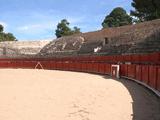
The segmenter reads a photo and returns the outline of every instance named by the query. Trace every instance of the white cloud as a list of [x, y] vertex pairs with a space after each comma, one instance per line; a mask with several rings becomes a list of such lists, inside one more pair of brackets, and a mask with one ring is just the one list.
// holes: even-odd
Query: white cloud
[[27, 25], [21, 26], [17, 28], [19, 31], [23, 31], [34, 30], [39, 29], [43, 27], [41, 24], [34, 24], [36, 25], [32, 24], [34, 25]]
[[76, 24], [84, 22], [86, 18], [84, 16], [82, 17], [71, 17], [65, 18], [72, 24]]
[[[63, 18], [61, 16], [61, 19], [57, 19], [51, 18], [49, 20], [45, 20], [43, 19], [48, 17], [46, 16], [47, 17], [43, 16], [43, 18], [41, 15], [41, 19], [42, 21], [35, 23], [29, 23], [25, 25], [20, 26], [16, 28], [17, 31], [22, 32], [28, 33], [35, 32], [37, 33], [41, 31], [49, 30], [53, 30], [53, 31], [55, 30], [57, 25]], [[71, 25], [69, 26], [78, 26], [79, 23], [83, 23], [85, 19], [84, 17], [68, 17], [63, 19], [67, 19], [70, 23]]]
[[[58, 23], [63, 19], [67, 19], [70, 23], [70, 27], [75, 26], [80, 27], [81, 29], [82, 25], [86, 30], [84, 23], [86, 20], [86, 16], [68, 15], [69, 16], [52, 11], [47, 13], [45, 12], [40, 13], [34, 12], [29, 14], [30, 18], [26, 18], [26, 21], [23, 21], [23, 23], [21, 23], [21, 25], [15, 27], [14, 31], [18, 34], [16, 35], [19, 36], [19, 39], [25, 39], [36, 38], [36, 39], [50, 38], [55, 37], [55, 34], [54, 34]], [[23, 37], [25, 36], [26, 38]], [[27, 20], [28, 19], [30, 20]]]
[[44, 30], [53, 29], [53, 24], [51, 23], [38, 23], [36, 24], [30, 24], [17, 27], [17, 30], [22, 32], [26, 32], [29, 31], [27, 32], [39, 31]]

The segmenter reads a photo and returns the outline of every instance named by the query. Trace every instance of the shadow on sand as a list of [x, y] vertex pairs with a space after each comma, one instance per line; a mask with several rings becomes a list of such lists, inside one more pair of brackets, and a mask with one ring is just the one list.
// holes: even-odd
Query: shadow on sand
[[[128, 90], [133, 100], [132, 106], [133, 110], [133, 115], [132, 113], [133, 120], [160, 120], [160, 98], [157, 97], [154, 93], [143, 86], [133, 81], [124, 79], [114, 79], [114, 80], [119, 82], [123, 84]], [[111, 78], [107, 76], [103, 76], [103, 78], [108, 79], [110, 79]]]

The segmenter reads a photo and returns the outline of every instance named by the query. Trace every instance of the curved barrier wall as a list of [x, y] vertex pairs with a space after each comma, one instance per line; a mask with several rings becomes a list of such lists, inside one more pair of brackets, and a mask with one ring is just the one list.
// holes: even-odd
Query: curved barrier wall
[[85, 72], [96, 73], [112, 75], [112, 65], [119, 65], [120, 69], [119, 73], [121, 78], [122, 77], [128, 78], [130, 79], [139, 81], [145, 85], [150, 86], [154, 90], [158, 92], [160, 92], [160, 53], [151, 53], [153, 54], [141, 55], [128, 55], [108, 56], [88, 56], [70, 57], [46, 59], [18, 59], [0, 59], [0, 68], [30, 68], [32, 69], [37, 68], [41, 69], [39, 68], [54, 70], [59, 70], [74, 71]]

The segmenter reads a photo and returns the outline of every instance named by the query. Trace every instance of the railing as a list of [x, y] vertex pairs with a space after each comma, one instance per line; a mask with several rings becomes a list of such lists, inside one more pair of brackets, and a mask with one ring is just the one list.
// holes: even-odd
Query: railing
[[112, 75], [112, 65], [115, 64], [120, 66], [120, 77], [123, 77], [138, 81], [144, 84], [145, 85], [149, 86], [154, 89], [152, 90], [159, 91], [160, 93], [160, 53], [152, 53], [154, 54], [140, 55], [127, 55], [107, 56], [87, 56], [58, 58], [46, 59], [48, 58], [42, 59], [37, 59], [39, 58], [31, 59], [0, 59], [0, 68], [28, 68], [32, 69], [37, 68], [41, 68], [53, 70], [59, 70], [74, 71], [85, 72], [96, 73]]

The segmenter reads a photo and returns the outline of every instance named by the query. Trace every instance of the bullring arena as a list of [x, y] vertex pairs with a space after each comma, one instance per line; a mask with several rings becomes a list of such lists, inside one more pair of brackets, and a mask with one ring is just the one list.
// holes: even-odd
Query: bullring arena
[[115, 28], [104, 29], [97, 31], [59, 38], [53, 41], [23, 42], [16, 41], [12, 42], [1, 42], [0, 45], [0, 120], [160, 120], [160, 40], [160, 19], [152, 21], [140, 23], [140, 24]]
[[[65, 58], [43, 59], [1, 59], [0, 64], [1, 68], [0, 73], [0, 93], [1, 97], [0, 102], [0, 117], [5, 120], [10, 120], [14, 119], [21, 120], [34, 120], [36, 119], [41, 120], [45, 119], [46, 120], [56, 119], [61, 120], [104, 120], [108, 119], [119, 120], [160, 120], [160, 101], [158, 97], [160, 85], [159, 87], [160, 70], [159, 66], [153, 65], [129, 64], [121, 64], [113, 65], [110, 60], [114, 61], [115, 55], [111, 60], [109, 56], [104, 57], [102, 56], [92, 57], [81, 57], [78, 59], [74, 57]], [[128, 55], [121, 58], [121, 62], [128, 60]], [[159, 55], [160, 54], [148, 54], [148, 58]], [[114, 63], [120, 61], [117, 57], [121, 56], [116, 56]], [[144, 55], [139, 55], [141, 62], [143, 59]], [[137, 80], [141, 84], [138, 84], [132, 80]], [[151, 59], [147, 59], [152, 63]], [[127, 81], [125, 78], [131, 79]], [[154, 58], [154, 62], [156, 62], [155, 57]], [[119, 69], [115, 66], [121, 67]], [[147, 86], [145, 88], [141, 85]], [[118, 71], [119, 71], [119, 75], [117, 76]], [[135, 58], [130, 56], [132, 59]], [[117, 78], [121, 77], [121, 79]], [[15, 69], [8, 69], [13, 68]], [[22, 68], [24, 69], [17, 69]], [[58, 71], [63, 70], [65, 71]]]
[[61, 71], [40, 70], [22, 69], [0, 69], [0, 92], [1, 96], [0, 103], [0, 115], [1, 119], [6, 120], [14, 120], [12, 119], [21, 120], [45, 120], [52, 120], [56, 119], [61, 120], [104, 120], [108, 119], [119, 120], [133, 120], [131, 119], [140, 120], [157, 120], [160, 118], [159, 109], [160, 104], [158, 98], [154, 94], [143, 87], [131, 81], [121, 80], [114, 80], [106, 76], [83, 73], [69, 72]]

